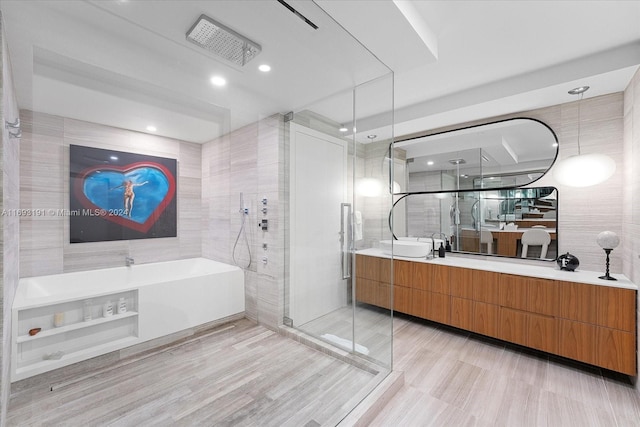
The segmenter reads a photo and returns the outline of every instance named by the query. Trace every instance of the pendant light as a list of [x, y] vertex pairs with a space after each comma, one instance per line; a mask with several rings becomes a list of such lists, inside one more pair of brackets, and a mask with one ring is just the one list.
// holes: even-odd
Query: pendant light
[[613, 175], [616, 169], [615, 161], [606, 155], [594, 153], [590, 154], [582, 154], [580, 148], [581, 110], [582, 99], [584, 94], [589, 88], [589, 86], [583, 86], [570, 90], [568, 93], [572, 95], [580, 95], [580, 100], [578, 104], [578, 154], [559, 161], [553, 168], [553, 176], [560, 184], [572, 187], [585, 187], [595, 185], [605, 181]]

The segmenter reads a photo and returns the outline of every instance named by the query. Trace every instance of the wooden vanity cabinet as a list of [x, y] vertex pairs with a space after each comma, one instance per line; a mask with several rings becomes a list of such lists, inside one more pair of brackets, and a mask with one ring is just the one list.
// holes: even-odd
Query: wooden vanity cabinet
[[[391, 287], [391, 260], [383, 258], [356, 255], [356, 262], [355, 269], [356, 275], [355, 288], [356, 301], [390, 309], [392, 300]], [[402, 292], [397, 293], [402, 295]]]
[[555, 318], [558, 310], [558, 284], [552, 280], [506, 274], [500, 274], [499, 291], [500, 313], [498, 338], [511, 342], [551, 353], [558, 354], [558, 325]]
[[[411, 265], [411, 274], [408, 285], [411, 290], [411, 299], [412, 301], [411, 310], [408, 314], [445, 324], [449, 324], [450, 320], [450, 297], [449, 268], [445, 266], [423, 263], [409, 262]], [[407, 261], [395, 261], [394, 268], [404, 272], [406, 269], [403, 264]]]
[[493, 272], [456, 267], [449, 267], [449, 274], [451, 294], [451, 325], [463, 329], [468, 330], [492, 337], [497, 337], [498, 313], [498, 294], [499, 274]]
[[562, 281], [558, 281], [559, 291], [559, 345], [558, 354], [570, 358], [631, 375], [637, 375], [636, 356], [636, 294], [635, 290]]
[[[393, 260], [393, 309], [397, 311], [594, 365], [630, 375], [636, 375], [636, 290], [538, 278], [419, 262]], [[390, 308], [390, 260], [371, 256], [356, 255], [356, 301], [383, 307]]]

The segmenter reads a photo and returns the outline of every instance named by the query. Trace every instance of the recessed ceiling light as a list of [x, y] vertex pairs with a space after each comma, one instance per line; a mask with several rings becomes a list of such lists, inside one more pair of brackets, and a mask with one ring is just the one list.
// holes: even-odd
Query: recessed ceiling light
[[157, 130], [156, 126], [150, 125], [146, 127], [146, 130], [150, 132], [156, 132]]
[[110, 155], [110, 160], [118, 160], [118, 157], [113, 155], [111, 157]]
[[587, 91], [590, 87], [585, 85], [586, 86], [582, 86], [569, 90], [568, 92], [569, 94], [574, 95], [581, 94]]
[[226, 85], [226, 81], [223, 77], [219, 76], [212, 76], [210, 80], [213, 85], [221, 87], [222, 86]]
[[434, 161], [427, 161], [427, 165], [430, 166], [434, 165]]
[[262, 72], [268, 72], [272, 69], [271, 68], [270, 66], [266, 64], [263, 64], [258, 67], [258, 69]]
[[343, 126], [339, 128], [339, 131], [342, 132], [347, 132], [348, 130], [349, 129]]

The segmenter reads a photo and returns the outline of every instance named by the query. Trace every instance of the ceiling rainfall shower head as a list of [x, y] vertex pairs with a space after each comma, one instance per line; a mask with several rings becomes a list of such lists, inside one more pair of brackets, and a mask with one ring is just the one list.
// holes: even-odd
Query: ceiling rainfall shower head
[[261, 47], [256, 43], [241, 35], [220, 23], [204, 15], [200, 15], [198, 19], [189, 30], [186, 35], [187, 40], [229, 61], [238, 65], [243, 66], [258, 55], [261, 51]]

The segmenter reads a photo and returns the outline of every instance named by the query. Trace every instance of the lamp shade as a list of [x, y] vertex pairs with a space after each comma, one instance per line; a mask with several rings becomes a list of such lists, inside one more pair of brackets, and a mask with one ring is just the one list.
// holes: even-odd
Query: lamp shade
[[604, 231], [599, 233], [597, 237], [597, 241], [598, 245], [604, 249], [614, 249], [620, 244], [620, 240], [616, 233], [609, 231]]
[[616, 167], [615, 161], [608, 156], [601, 154], [583, 154], [572, 156], [562, 160], [553, 167], [553, 175], [556, 181], [563, 185], [574, 187], [585, 187], [595, 185], [605, 181], [615, 173]]

